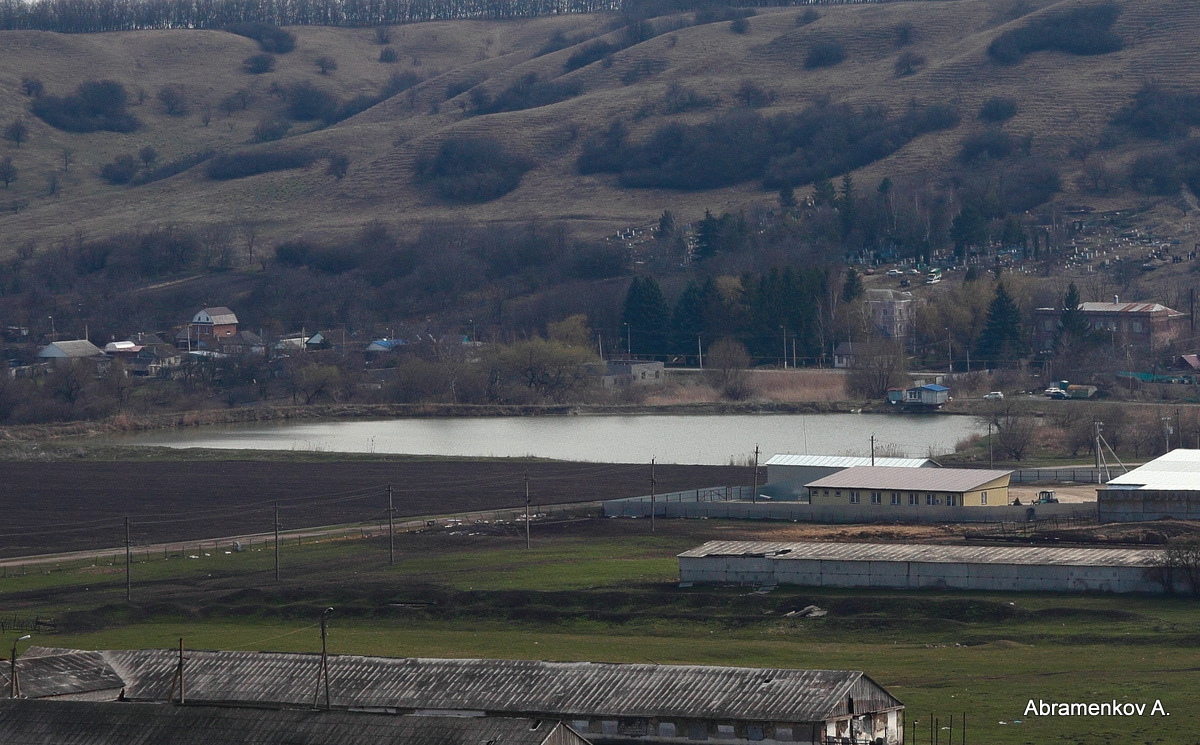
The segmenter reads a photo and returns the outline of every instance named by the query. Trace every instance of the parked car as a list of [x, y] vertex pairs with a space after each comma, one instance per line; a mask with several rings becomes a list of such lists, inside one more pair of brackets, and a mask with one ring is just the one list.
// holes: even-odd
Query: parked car
[[993, 391], [985, 394], [984, 399], [987, 400], [1003, 400], [1004, 394], [1000, 391]]
[[903, 275], [903, 271], [899, 269], [894, 268], [886, 271], [886, 276], [891, 277], [898, 277]]
[[907, 288], [911, 286], [911, 283], [909, 279], [905, 278], [900, 281], [899, 286], [902, 288]]
[[1057, 388], [1046, 389], [1044, 393], [1046, 397], [1056, 400], [1064, 400], [1070, 397], [1067, 391]]

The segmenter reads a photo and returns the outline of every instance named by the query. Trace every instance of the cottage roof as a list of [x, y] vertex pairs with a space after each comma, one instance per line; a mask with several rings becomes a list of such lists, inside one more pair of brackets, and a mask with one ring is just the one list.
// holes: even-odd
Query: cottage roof
[[42, 358], [62, 358], [79, 359], [103, 355], [103, 351], [88, 340], [66, 340], [53, 342], [39, 351], [38, 356]]
[[846, 341], [839, 343], [835, 349], [834, 354], [840, 356], [845, 356], [854, 354], [853, 346], [854, 347], [853, 342]]
[[[19, 679], [22, 695], [28, 698], [44, 698], [108, 690], [115, 691], [123, 687], [124, 681], [111, 667], [100, 652], [79, 650], [47, 648], [33, 646], [19, 657]], [[4, 691], [9, 691], [9, 665], [0, 665], [0, 681]]]
[[261, 745], [457, 745], [469, 744], [510, 745], [543, 745], [547, 743], [585, 743], [559, 723], [547, 724], [527, 719], [488, 717], [405, 716], [383, 713], [289, 709], [272, 710], [210, 706], [164, 706], [160, 704], [72, 701], [0, 700], [0, 730], [7, 745], [43, 745], [47, 743], [85, 742], [91, 745], [208, 745], [225, 742], [251, 742]]
[[238, 320], [233, 311], [226, 307], [222, 306], [204, 308], [195, 315], [192, 322], [195, 323], [210, 323], [214, 325], [222, 325], [237, 324]]
[[[510, 660], [389, 658], [344, 655], [328, 658], [333, 706], [422, 710], [469, 711], [544, 718], [582, 716], [638, 717], [681, 716], [692, 718], [804, 722], [823, 721], [843, 710], [849, 690], [865, 705], [869, 699], [879, 709], [902, 704], [860, 671], [769, 669], [684, 665], [628, 664]], [[320, 666], [320, 655], [234, 651], [188, 651], [187, 698], [193, 703], [234, 702], [256, 705], [310, 706]], [[174, 650], [116, 650], [101, 653], [125, 682], [126, 699], [163, 702], [169, 695], [178, 655]]]
[[678, 555], [682, 558], [725, 557], [769, 557], [777, 560], [915, 562], [926, 563], [1078, 566], [1153, 566], [1164, 552], [1151, 549], [1115, 549], [1026, 546], [977, 546], [817, 542], [712, 541]]
[[923, 390], [935, 392], [945, 392], [950, 390], [949, 388], [938, 384], [924, 384], [926, 385], [919, 386], [914, 389], [919, 390]]
[[964, 492], [976, 489], [999, 479], [1007, 481], [1012, 471], [1004, 470], [940, 468], [903, 468], [874, 466], [864, 466], [846, 469], [806, 484], [811, 488], [861, 489]]

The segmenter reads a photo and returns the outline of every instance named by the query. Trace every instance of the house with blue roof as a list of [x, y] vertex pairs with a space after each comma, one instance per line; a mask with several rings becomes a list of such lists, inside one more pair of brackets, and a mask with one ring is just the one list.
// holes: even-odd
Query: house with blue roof
[[931, 407], [936, 408], [941, 406], [949, 400], [949, 388], [936, 384], [928, 384], [906, 389], [904, 393], [904, 405], [912, 407]]

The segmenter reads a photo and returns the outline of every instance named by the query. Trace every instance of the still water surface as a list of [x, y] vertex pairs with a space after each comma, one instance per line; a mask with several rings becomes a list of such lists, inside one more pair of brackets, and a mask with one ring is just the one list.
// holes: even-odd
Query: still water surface
[[816, 414], [686, 415], [593, 415], [505, 418], [439, 418], [349, 421], [269, 425], [240, 425], [149, 433], [116, 438], [119, 443], [189, 448], [251, 449], [488, 457], [539, 457], [573, 461], [644, 463], [655, 457], [659, 463], [722, 465], [748, 462], [757, 444], [765, 458], [776, 453], [804, 453], [834, 455], [870, 455], [870, 436], [874, 434], [878, 455], [923, 457], [951, 452], [956, 442], [983, 431], [976, 418], [961, 416], [912, 416], [885, 414]]

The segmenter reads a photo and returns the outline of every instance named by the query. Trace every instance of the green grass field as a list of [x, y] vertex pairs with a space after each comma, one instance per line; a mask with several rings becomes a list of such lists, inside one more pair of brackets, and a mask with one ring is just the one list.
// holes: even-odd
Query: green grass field
[[[190, 648], [313, 651], [319, 649], [318, 616], [326, 604], [334, 607], [329, 640], [333, 653], [408, 656], [484, 657], [862, 669], [904, 701], [924, 743], [931, 713], [945, 726], [953, 713], [957, 743], [962, 713], [966, 712], [968, 743], [1195, 743], [1197, 672], [1200, 668], [1200, 622], [1195, 599], [1049, 594], [864, 592], [790, 587], [759, 595], [748, 588], [678, 588], [675, 554], [709, 537], [763, 536], [773, 528], [706, 522], [663, 522], [653, 537], [644, 521], [593, 521], [535, 527], [533, 549], [527, 552], [519, 530], [483, 527], [397, 536], [397, 564], [387, 565], [387, 542], [372, 539], [283, 546], [281, 583], [275, 584], [271, 550], [232, 553], [210, 548], [196, 558], [141, 557], [134, 565], [133, 604], [125, 605], [123, 566], [102, 562], [0, 579], [0, 617], [53, 616], [60, 622], [57, 633], [37, 635], [36, 644], [88, 648], [173, 647], [181, 636]], [[1147, 703], [1146, 717], [1026, 717], [1027, 701]], [[812, 603], [831, 611], [822, 619], [787, 618], [784, 613]], [[1157, 699], [1171, 716], [1148, 716]]]

